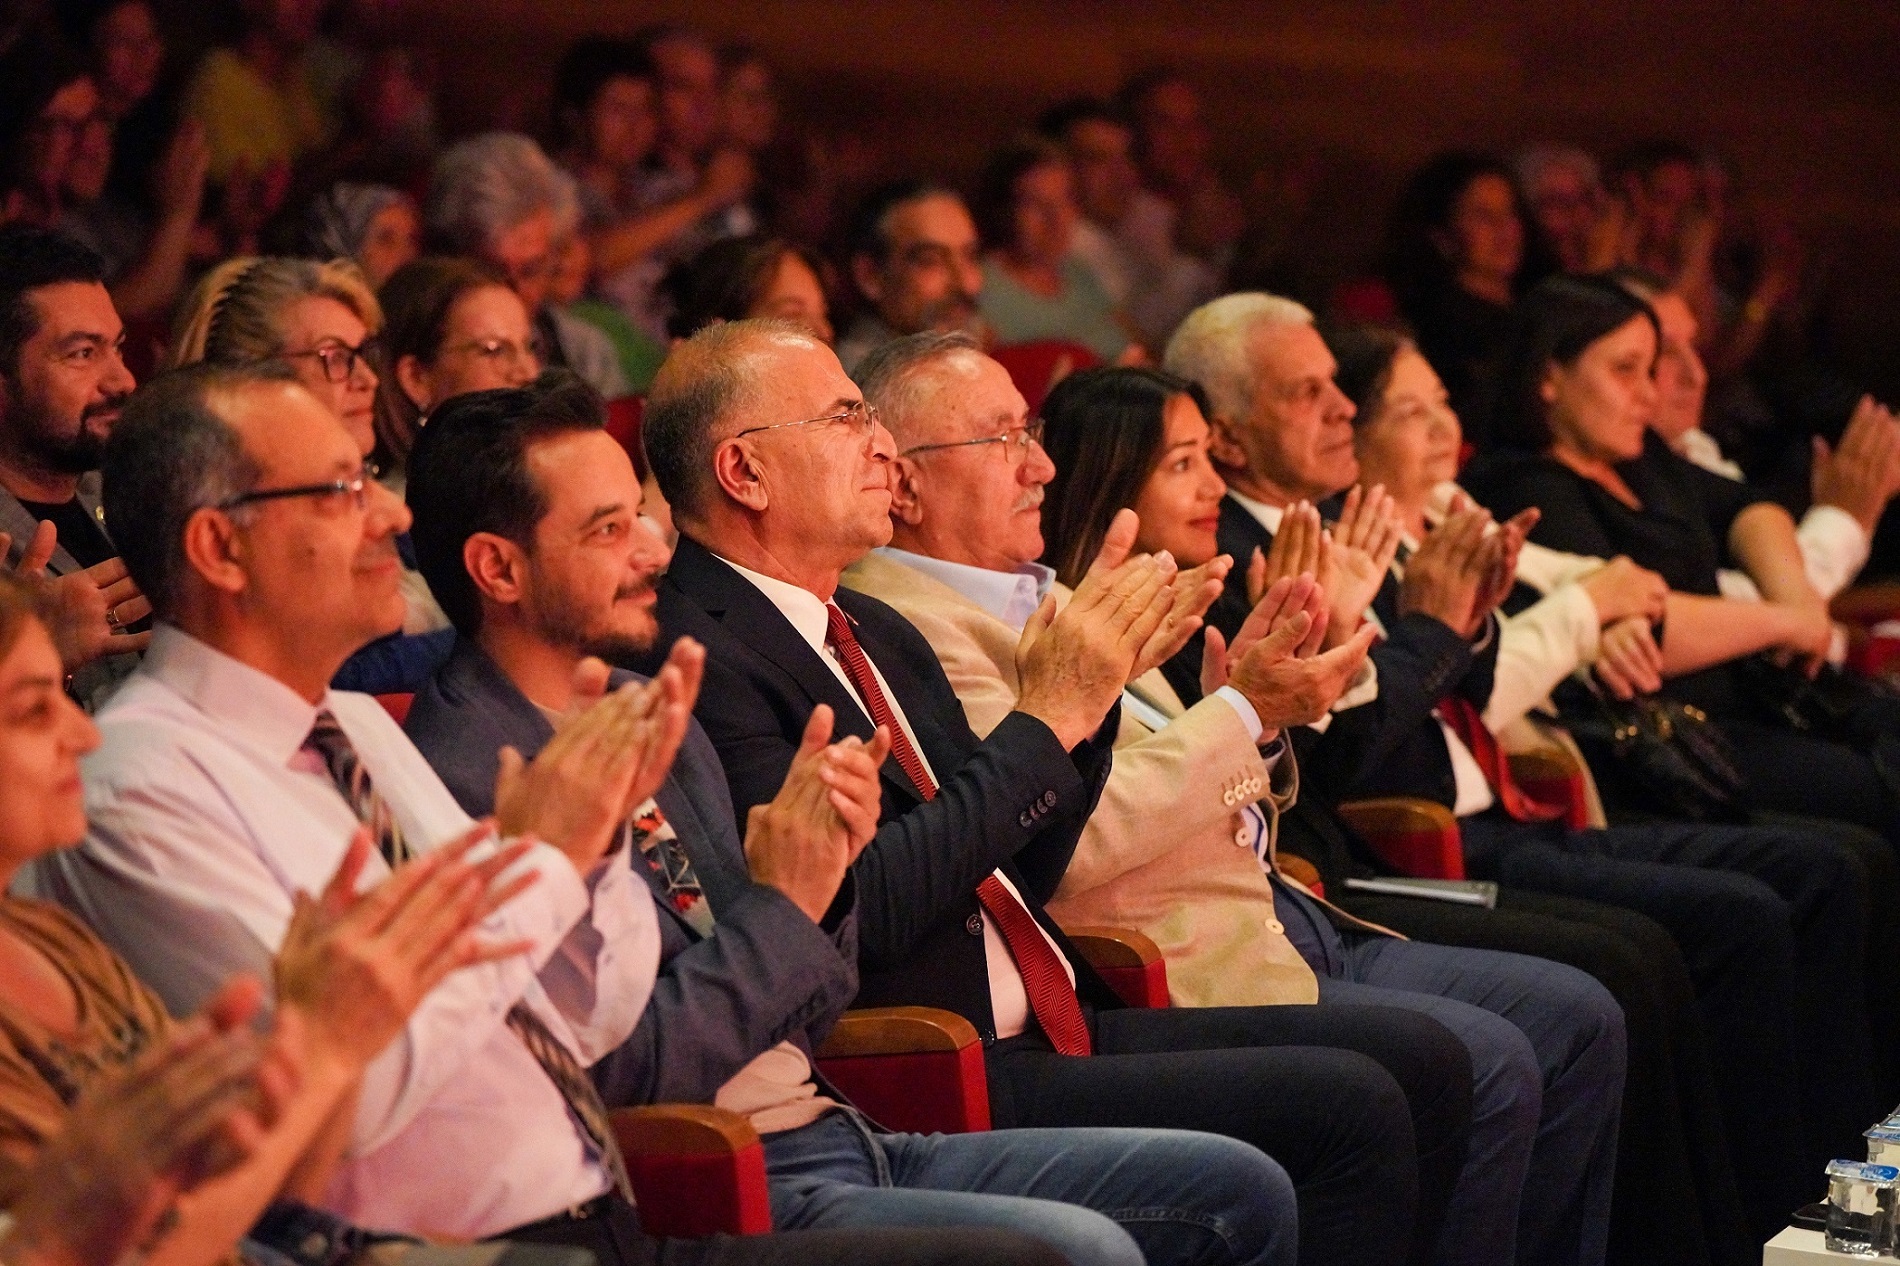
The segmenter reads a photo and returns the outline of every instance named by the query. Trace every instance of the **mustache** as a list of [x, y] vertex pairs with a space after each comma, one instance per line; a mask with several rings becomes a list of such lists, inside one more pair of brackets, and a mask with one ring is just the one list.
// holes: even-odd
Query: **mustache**
[[1043, 487], [1037, 486], [1025, 490], [1019, 498], [1013, 508], [1014, 513], [1039, 508], [1045, 499], [1045, 493]]
[[657, 577], [651, 577], [644, 580], [628, 584], [624, 584], [617, 589], [614, 596], [616, 602], [654, 594], [657, 587]]
[[131, 393], [119, 393], [98, 403], [85, 406], [81, 413], [82, 420], [118, 413], [122, 411]]

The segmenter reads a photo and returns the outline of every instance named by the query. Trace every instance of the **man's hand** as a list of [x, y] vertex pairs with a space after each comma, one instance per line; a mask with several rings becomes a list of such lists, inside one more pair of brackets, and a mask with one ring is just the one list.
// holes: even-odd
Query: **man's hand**
[[1247, 576], [1247, 596], [1250, 604], [1256, 606], [1275, 582], [1304, 574], [1319, 577], [1326, 555], [1325, 531], [1317, 509], [1309, 503], [1303, 501], [1290, 504], [1283, 512], [1281, 522], [1267, 551], [1263, 554], [1257, 549], [1249, 564]]
[[1474, 636], [1490, 608], [1477, 606], [1481, 591], [1487, 589], [1487, 574], [1499, 562], [1499, 546], [1486, 544], [1486, 534], [1493, 521], [1488, 511], [1471, 506], [1467, 499], [1428, 535], [1418, 551], [1407, 562], [1397, 604], [1401, 614], [1419, 613], [1437, 619], [1467, 639]]
[[[42, 521], [23, 553], [14, 574], [39, 592], [50, 634], [68, 673], [105, 656], [143, 651], [150, 642], [150, 633], [128, 634], [124, 630], [150, 615], [152, 607], [130, 578], [123, 561], [115, 556], [80, 572], [54, 577], [46, 571], [57, 546], [56, 528], [51, 521]], [[12, 538], [0, 532], [0, 558], [10, 550]]]
[[749, 809], [744, 847], [749, 870], [755, 883], [778, 889], [816, 923], [824, 918], [849, 868], [874, 835], [882, 809], [878, 770], [890, 749], [890, 732], [880, 726], [868, 746], [853, 736], [829, 746], [834, 717], [827, 704], [815, 707], [782, 787], [772, 801]]
[[1145, 647], [1172, 608], [1175, 565], [1167, 555], [1128, 557], [1139, 526], [1133, 511], [1123, 509], [1112, 522], [1100, 553], [1068, 605], [1057, 614], [1053, 597], [1045, 601], [1025, 627], [1017, 652], [1021, 687], [1017, 709], [1046, 723], [1068, 750], [1092, 734], [1120, 696]]
[[1182, 649], [1203, 626], [1205, 613], [1219, 597], [1232, 567], [1232, 557], [1222, 554], [1197, 567], [1178, 572], [1170, 586], [1172, 602], [1165, 618], [1143, 648], [1131, 673], [1131, 681], [1164, 664]]
[[61, 1130], [40, 1151], [13, 1212], [15, 1224], [1, 1246], [8, 1261], [33, 1266], [78, 1266], [117, 1261], [150, 1242], [176, 1199], [237, 1166], [257, 1151], [296, 1089], [294, 1069], [270, 1069], [266, 1042], [248, 1026], [262, 996], [255, 979], [240, 978], [221, 991], [198, 1017], [183, 1024], [139, 1058], [88, 1086]]
[[1319, 653], [1330, 611], [1329, 599], [1309, 576], [1277, 580], [1236, 635], [1231, 653], [1217, 630], [1208, 630], [1201, 683], [1208, 694], [1226, 684], [1235, 687], [1254, 708], [1265, 732], [1310, 723], [1325, 715], [1343, 694], [1364, 661], [1376, 633], [1370, 626], [1363, 627], [1341, 646]]
[[1900, 419], [1869, 397], [1861, 398], [1836, 450], [1818, 435], [1812, 440], [1814, 456], [1811, 478], [1813, 504], [1835, 506], [1852, 515], [1871, 535], [1890, 498], [1900, 489]]
[[1616, 556], [1604, 566], [1578, 582], [1589, 597], [1597, 613], [1599, 624], [1605, 628], [1630, 618], [1636, 618], [1647, 624], [1663, 618], [1669, 590], [1666, 581], [1658, 574], [1641, 567], [1625, 556]]
[[564, 853], [583, 876], [617, 844], [623, 824], [663, 783], [687, 729], [704, 666], [704, 648], [690, 638], [680, 638], [659, 674], [646, 685], [631, 682], [604, 696], [605, 665], [585, 659], [575, 672], [576, 703], [542, 752], [529, 764], [511, 747], [502, 748], [496, 784], [496, 817], [504, 836], [535, 835]]
[[1395, 559], [1403, 534], [1393, 498], [1379, 484], [1366, 491], [1356, 485], [1347, 493], [1340, 517], [1327, 542], [1330, 566], [1324, 585], [1330, 597], [1331, 620], [1326, 634], [1328, 646], [1344, 643], [1359, 627], [1366, 611], [1377, 595]]
[[471, 850], [494, 835], [492, 823], [479, 823], [454, 842], [409, 861], [367, 894], [356, 891], [373, 844], [367, 828], [358, 830], [332, 878], [318, 898], [298, 892], [288, 930], [274, 962], [278, 1001], [303, 1015], [302, 1038], [313, 1049], [330, 1055], [351, 1072], [359, 1071], [395, 1038], [424, 997], [448, 974], [463, 967], [510, 957], [530, 949], [529, 942], [485, 943], [476, 934], [482, 920], [538, 879], [533, 871], [504, 881], [502, 874], [530, 848], [525, 840], [502, 848], [480, 861], [470, 861]]
[[1473, 636], [1486, 618], [1504, 601], [1515, 585], [1518, 560], [1527, 537], [1541, 517], [1541, 510], [1532, 506], [1522, 511], [1487, 535], [1484, 544], [1482, 582], [1473, 602], [1475, 624], [1466, 637]]
[[1642, 616], [1632, 615], [1623, 618], [1603, 629], [1598, 656], [1594, 671], [1600, 682], [1618, 699], [1626, 700], [1662, 689], [1663, 654], [1654, 639], [1650, 621]]

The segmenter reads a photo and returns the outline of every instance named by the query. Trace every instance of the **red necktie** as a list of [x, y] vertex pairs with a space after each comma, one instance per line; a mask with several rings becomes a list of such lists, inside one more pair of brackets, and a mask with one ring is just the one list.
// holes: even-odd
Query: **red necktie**
[[1474, 704], [1461, 697], [1454, 696], [1441, 701], [1438, 707], [1439, 715], [1471, 752], [1506, 814], [1514, 820], [1522, 822], [1551, 821], [1566, 815], [1564, 806], [1554, 806], [1532, 799], [1517, 783], [1511, 773], [1508, 760]]
[[[1067, 1055], [1090, 1055], [1091, 1041], [1076, 994], [1058, 955], [1023, 903], [1005, 886], [994, 872], [978, 885], [979, 900], [994, 921], [1023, 978], [1032, 1012], [1058, 1052]], [[886, 727], [891, 736], [891, 754], [924, 800], [933, 799], [938, 788], [885, 694], [844, 613], [834, 604], [827, 603], [827, 643], [836, 653], [846, 675], [865, 704], [875, 724]]]

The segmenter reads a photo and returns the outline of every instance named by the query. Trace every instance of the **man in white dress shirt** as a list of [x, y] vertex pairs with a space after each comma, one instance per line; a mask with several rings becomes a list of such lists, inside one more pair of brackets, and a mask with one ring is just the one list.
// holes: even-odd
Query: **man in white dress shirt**
[[[374, 699], [328, 690], [327, 681], [352, 650], [401, 623], [395, 537], [409, 526], [409, 511], [373, 479], [335, 417], [275, 366], [193, 370], [163, 378], [133, 400], [106, 456], [108, 516], [124, 527], [123, 555], [155, 606], [159, 624], [148, 659], [99, 720], [104, 742], [85, 764], [90, 832], [84, 845], [42, 869], [38, 887], [87, 918], [181, 1014], [233, 971], [258, 969], [285, 933], [297, 891], [321, 889], [360, 823], [378, 838], [365, 881], [381, 880], [387, 865], [465, 834], [472, 822]], [[660, 1247], [637, 1231], [621, 1163], [585, 1070], [632, 1031], [654, 983], [659, 941], [651, 898], [617, 853], [626, 816], [665, 776], [696, 689], [696, 647], [686, 646], [648, 690], [623, 689], [571, 714], [560, 737], [530, 765], [504, 759], [495, 812], [502, 833], [535, 841], [510, 873], [536, 872], [539, 880], [483, 924], [486, 941], [525, 945], [525, 954], [462, 971], [434, 992], [362, 1078], [346, 1153], [322, 1203], [361, 1224], [463, 1239], [507, 1234], [590, 1246], [611, 1265], [655, 1257]], [[797, 1258], [783, 1241], [735, 1256], [717, 1242], [688, 1249], [695, 1260], [759, 1262]], [[820, 1258], [850, 1260], [844, 1245], [817, 1243]]]

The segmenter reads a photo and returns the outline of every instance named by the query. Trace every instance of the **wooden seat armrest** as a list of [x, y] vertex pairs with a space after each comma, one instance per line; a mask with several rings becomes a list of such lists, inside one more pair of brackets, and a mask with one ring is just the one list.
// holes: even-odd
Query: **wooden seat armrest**
[[1317, 894], [1324, 895], [1324, 883], [1318, 868], [1306, 858], [1290, 851], [1279, 851], [1275, 860], [1277, 867], [1283, 875]]
[[1162, 960], [1161, 951], [1149, 937], [1134, 929], [1105, 926], [1064, 927], [1064, 933], [1090, 964], [1099, 970], [1117, 968], [1141, 968]]
[[610, 1112], [610, 1123], [623, 1153], [629, 1156], [653, 1154], [684, 1154], [701, 1155], [738, 1152], [761, 1141], [757, 1131], [743, 1115], [711, 1105], [669, 1103], [618, 1109]]
[[1508, 758], [1513, 778], [1522, 783], [1549, 780], [1562, 780], [1580, 774], [1582, 770], [1573, 755], [1562, 747], [1542, 746], [1519, 752], [1510, 753]]
[[961, 1016], [943, 1009], [915, 1006], [891, 1007], [847, 1010], [818, 1051], [818, 1058], [827, 1059], [926, 1052], [953, 1052], [981, 1042], [973, 1025]]
[[1457, 831], [1456, 818], [1448, 808], [1436, 802], [1413, 797], [1390, 797], [1343, 803], [1338, 806], [1338, 813], [1354, 830], [1367, 837], [1402, 831]]

